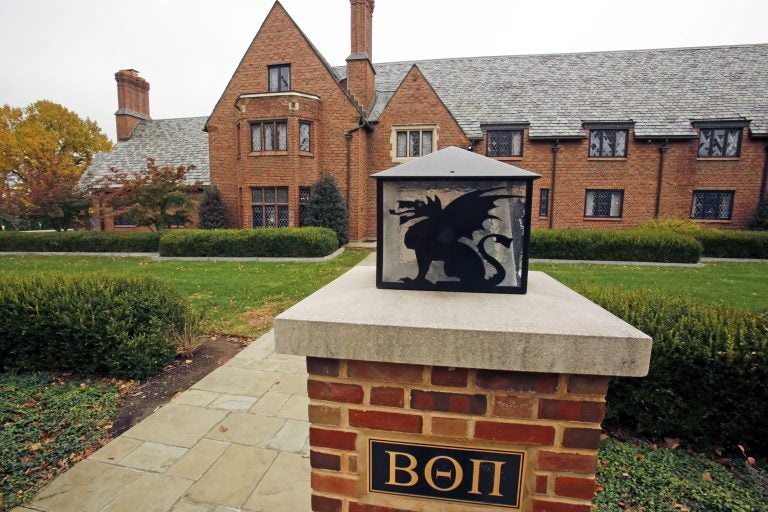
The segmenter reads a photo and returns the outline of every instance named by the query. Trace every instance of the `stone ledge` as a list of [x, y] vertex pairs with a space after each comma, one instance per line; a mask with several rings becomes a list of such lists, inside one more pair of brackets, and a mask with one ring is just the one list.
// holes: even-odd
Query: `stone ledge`
[[518, 295], [382, 290], [375, 288], [375, 267], [358, 266], [277, 317], [274, 322], [277, 352], [317, 357], [501, 370], [595, 375], [644, 376], [648, 371], [652, 342], [650, 337], [543, 273], [530, 271], [527, 295]]

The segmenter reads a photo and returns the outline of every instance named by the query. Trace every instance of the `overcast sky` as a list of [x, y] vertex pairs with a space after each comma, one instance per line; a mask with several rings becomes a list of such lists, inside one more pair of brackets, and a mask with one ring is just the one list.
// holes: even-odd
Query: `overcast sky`
[[[273, 3], [267, 0], [0, 0], [0, 19], [4, 21], [0, 37], [0, 104], [22, 106], [43, 98], [58, 102], [82, 116], [96, 120], [111, 139], [115, 138], [114, 112], [117, 106], [114, 72], [124, 68], [135, 68], [151, 83], [150, 107], [153, 118], [208, 116]], [[384, 62], [449, 57], [538, 53], [549, 53], [762, 43], [768, 42], [768, 0], [614, 0], [610, 1], [478, 0], [467, 2], [436, 0], [375, 0], [373, 45], [374, 61]], [[330, 63], [341, 66], [349, 52], [349, 0], [282, 0], [283, 5]]]

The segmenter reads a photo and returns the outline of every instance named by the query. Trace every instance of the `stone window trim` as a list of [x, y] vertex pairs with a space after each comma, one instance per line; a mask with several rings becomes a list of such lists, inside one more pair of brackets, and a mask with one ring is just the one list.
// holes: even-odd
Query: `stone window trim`
[[588, 145], [588, 159], [593, 160], [607, 160], [614, 161], [627, 159], [629, 140], [629, 128], [621, 127], [594, 126], [589, 128]]
[[252, 225], [253, 228], [264, 227], [285, 228], [290, 226], [289, 202], [289, 188], [286, 186], [254, 186], [249, 188], [251, 193]]
[[[398, 156], [398, 133], [405, 132], [431, 132], [431, 152], [437, 151], [438, 146], [439, 132], [439, 128], [437, 124], [420, 124], [418, 125], [400, 125], [392, 126], [390, 139], [391, 147], [390, 155], [393, 163], [400, 163], [412, 160], [415, 156]], [[421, 153], [421, 147], [419, 157], [426, 153]], [[423, 134], [420, 138], [422, 140]]]
[[250, 132], [250, 151], [249, 156], [282, 155], [288, 155], [288, 124], [286, 119], [277, 119], [273, 120], [255, 120], [249, 122]]
[[585, 195], [584, 218], [587, 220], [595, 219], [600, 220], [621, 220], [623, 217], [624, 189], [585, 189]]
[[741, 151], [743, 136], [743, 125], [716, 124], [711, 125], [704, 125], [698, 126], [699, 130], [697, 154], [696, 159], [708, 161], [731, 160], [739, 160]]
[[268, 85], [267, 90], [270, 92], [286, 92], [291, 91], [291, 64], [277, 64], [268, 66]]
[[[486, 133], [485, 137], [486, 145], [486, 156], [502, 160], [518, 160], [522, 159], [524, 152], [525, 128], [518, 126], [489, 126], [484, 128]], [[498, 137], [502, 143], [505, 136], [509, 137], [508, 148], [504, 145], [494, 148], [493, 139]]]
[[314, 147], [313, 140], [314, 136], [313, 131], [313, 123], [308, 120], [299, 120], [298, 141], [299, 154], [308, 156], [314, 154]]
[[545, 218], [549, 216], [550, 188], [541, 188], [539, 191], [539, 210], [538, 214], [540, 218]]
[[725, 222], [727, 223], [732, 221], [735, 190], [701, 190], [697, 189], [692, 192], [692, 198], [690, 219], [701, 222]]

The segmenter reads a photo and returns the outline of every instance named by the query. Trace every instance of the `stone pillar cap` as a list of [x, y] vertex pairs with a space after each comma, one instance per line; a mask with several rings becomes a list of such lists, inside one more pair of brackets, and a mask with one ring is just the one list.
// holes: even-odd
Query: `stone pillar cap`
[[277, 352], [314, 357], [514, 371], [617, 376], [645, 376], [648, 372], [652, 342], [650, 337], [542, 272], [529, 272], [528, 294], [522, 295], [386, 290], [375, 288], [375, 267], [358, 266], [275, 318], [274, 324]]

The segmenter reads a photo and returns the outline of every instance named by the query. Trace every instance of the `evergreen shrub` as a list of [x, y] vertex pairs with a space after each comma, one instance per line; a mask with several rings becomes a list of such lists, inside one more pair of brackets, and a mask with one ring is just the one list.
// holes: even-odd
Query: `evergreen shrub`
[[700, 259], [702, 249], [701, 244], [690, 236], [669, 231], [631, 230], [612, 230], [598, 231], [579, 229], [555, 229], [551, 230], [532, 230], [530, 241], [530, 257], [548, 259], [596, 260], [695, 263]]
[[179, 230], [165, 233], [160, 242], [160, 255], [169, 257], [320, 257], [329, 255], [338, 249], [337, 237], [331, 229], [307, 226], [306, 228], [273, 228], [206, 230]]
[[586, 288], [581, 290], [586, 296], [652, 337], [653, 345], [649, 375], [643, 378], [613, 378], [608, 393], [606, 422], [644, 436], [681, 438], [700, 448], [717, 447], [732, 449], [739, 443], [758, 453], [768, 454], [768, 329], [768, 316], [716, 305], [698, 305], [683, 299], [645, 291]]
[[724, 230], [704, 229], [694, 235], [697, 240], [703, 245], [703, 256], [727, 258], [745, 258], [768, 259], [768, 231]]
[[156, 373], [176, 355], [174, 336], [183, 330], [189, 310], [186, 301], [169, 286], [149, 276], [123, 277], [103, 275], [76, 276], [51, 273], [38, 273], [25, 276], [13, 275], [0, 276], [0, 358], [0, 367], [24, 370], [70, 370], [87, 375], [107, 375], [122, 378], [140, 379]]
[[201, 229], [222, 229], [227, 228], [227, 224], [224, 205], [218, 188], [211, 187], [205, 190], [199, 209], [199, 223], [198, 227]]
[[307, 214], [304, 225], [329, 228], [335, 231], [340, 247], [348, 242], [348, 214], [345, 202], [340, 190], [334, 178], [329, 174], [323, 174], [316, 183], [312, 186], [310, 199], [307, 206]]
[[23, 252], [157, 252], [161, 235], [156, 232], [105, 232], [83, 231], [70, 231], [66, 232], [0, 232], [0, 252], [18, 251]]

